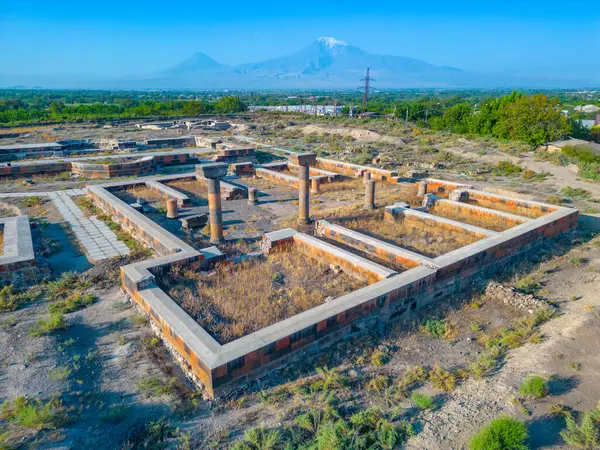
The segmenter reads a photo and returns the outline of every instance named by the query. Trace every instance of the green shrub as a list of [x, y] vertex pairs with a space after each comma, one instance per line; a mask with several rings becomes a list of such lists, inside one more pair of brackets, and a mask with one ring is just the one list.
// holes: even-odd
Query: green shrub
[[52, 399], [45, 403], [40, 400], [32, 400], [20, 395], [12, 403], [9, 399], [3, 404], [0, 413], [2, 419], [23, 427], [39, 430], [56, 428], [66, 421], [66, 415], [61, 402], [57, 399]]
[[561, 193], [567, 197], [575, 199], [587, 199], [591, 198], [592, 194], [588, 191], [582, 188], [573, 188], [569, 186], [567, 186], [561, 190]]
[[176, 379], [175, 377], [171, 378], [164, 382], [157, 376], [151, 376], [140, 379], [137, 385], [138, 391], [144, 396], [149, 398], [152, 397], [159, 397], [163, 395], [167, 395], [172, 393]]
[[44, 202], [44, 200], [39, 196], [30, 196], [20, 201], [20, 203], [22, 207], [30, 207], [41, 206]]
[[111, 424], [115, 424], [119, 423], [123, 421], [130, 411], [130, 407], [126, 405], [120, 405], [122, 406], [112, 407], [106, 413], [102, 414], [100, 418], [102, 422]]
[[260, 402], [271, 405], [279, 403], [284, 401], [288, 399], [290, 395], [289, 391], [283, 387], [282, 387], [271, 390], [272, 391], [263, 390], [259, 392], [258, 397]]
[[548, 393], [548, 388], [546, 383], [542, 377], [534, 375], [526, 378], [522, 383], [519, 389], [521, 395], [530, 397], [539, 398], [546, 396]]
[[22, 292], [16, 290], [13, 285], [8, 285], [0, 288], [0, 313], [14, 311], [22, 304], [26, 302], [32, 301], [42, 293], [37, 289], [32, 289]]
[[442, 338], [444, 336], [446, 329], [446, 323], [444, 320], [436, 319], [426, 319], [420, 326], [422, 330], [434, 337], [438, 338]]
[[526, 294], [533, 294], [539, 290], [540, 290], [542, 286], [540, 282], [531, 276], [526, 276], [518, 281], [515, 286], [518, 290]]
[[30, 335], [33, 337], [39, 337], [50, 333], [54, 331], [66, 328], [70, 325], [67, 319], [64, 315], [60, 314], [52, 314], [48, 320], [42, 319], [37, 322], [29, 331]]
[[85, 295], [76, 292], [65, 299], [56, 301], [48, 306], [48, 311], [53, 314], [66, 314], [86, 307], [92, 304], [96, 297], [92, 295]]
[[504, 353], [500, 347], [496, 346], [491, 348], [488, 352], [481, 354], [474, 362], [469, 365], [469, 373], [477, 378], [481, 378], [489, 373], [496, 368], [500, 359]]
[[438, 389], [442, 391], [447, 392], [451, 391], [455, 387], [456, 383], [456, 376], [444, 369], [440, 367], [436, 361], [433, 368], [429, 373], [429, 378], [433, 385]]
[[51, 298], [55, 299], [60, 298], [65, 298], [74, 293], [75, 291], [84, 289], [88, 287], [87, 283], [82, 282], [75, 272], [64, 272], [58, 280], [48, 283], [47, 286]]
[[246, 431], [241, 441], [236, 442], [233, 446], [231, 450], [271, 450], [277, 448], [281, 440], [281, 433], [277, 430], [268, 430], [262, 427], [256, 427]]
[[378, 366], [382, 366], [386, 364], [391, 359], [389, 353], [379, 350], [375, 350], [371, 355], [370, 360], [373, 365]]
[[548, 203], [549, 203], [557, 205], [563, 205], [564, 203], [563, 199], [559, 195], [553, 194], [546, 199], [547, 204]]
[[316, 369], [319, 377], [316, 381], [311, 384], [311, 389], [316, 390], [321, 390], [324, 392], [326, 392], [344, 387], [347, 383], [347, 377], [343, 376], [340, 372], [335, 369], [329, 369], [326, 367], [320, 367]]
[[497, 163], [492, 170], [492, 174], [498, 176], [515, 177], [520, 175], [523, 169], [519, 166], [507, 160], [504, 160]]
[[566, 429], [561, 432], [561, 435], [567, 444], [575, 448], [586, 450], [596, 450], [600, 449], [600, 402], [595, 411], [584, 412], [578, 423], [570, 412], [565, 413], [566, 425]]
[[529, 447], [525, 444], [528, 434], [526, 426], [522, 422], [507, 416], [501, 416], [493, 420], [480, 429], [480, 430], [472, 439], [469, 446], [470, 450], [528, 450]]
[[67, 379], [71, 373], [72, 372], [70, 368], [66, 366], [61, 366], [51, 370], [48, 375], [49, 375], [50, 379], [51, 379], [55, 381], [62, 381]]
[[435, 404], [433, 400], [430, 396], [420, 393], [414, 392], [411, 397], [412, 402], [420, 409], [425, 410], [434, 408]]

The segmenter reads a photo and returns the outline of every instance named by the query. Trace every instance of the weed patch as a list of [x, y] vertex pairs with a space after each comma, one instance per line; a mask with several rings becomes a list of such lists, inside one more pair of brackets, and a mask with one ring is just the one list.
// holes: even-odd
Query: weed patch
[[488, 450], [492, 449], [505, 450], [528, 450], [528, 446], [525, 444], [528, 434], [526, 426], [521, 422], [508, 416], [502, 416], [493, 420], [483, 427], [472, 439], [469, 446], [470, 450]]
[[53, 314], [47, 319], [41, 319], [28, 331], [32, 337], [40, 337], [51, 333], [55, 331], [67, 328], [69, 325], [68, 319], [61, 314]]

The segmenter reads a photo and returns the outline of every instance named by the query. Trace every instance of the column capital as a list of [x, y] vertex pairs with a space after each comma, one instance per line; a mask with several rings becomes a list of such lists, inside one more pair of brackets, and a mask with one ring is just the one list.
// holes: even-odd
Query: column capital
[[306, 153], [295, 153], [297, 154], [290, 155], [290, 159], [293, 163], [297, 165], [305, 166], [316, 163], [316, 153], [308, 152], [304, 152]]
[[222, 163], [208, 163], [210, 164], [196, 165], [196, 173], [204, 178], [209, 179], [215, 179], [219, 180], [225, 177], [227, 173], [228, 168], [228, 164]]

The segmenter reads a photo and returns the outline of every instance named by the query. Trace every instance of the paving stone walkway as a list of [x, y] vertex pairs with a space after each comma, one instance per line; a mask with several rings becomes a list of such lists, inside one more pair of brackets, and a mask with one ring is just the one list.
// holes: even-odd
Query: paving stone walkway
[[58, 192], [51, 192], [47, 194], [55, 204], [63, 217], [71, 226], [78, 240], [84, 248], [90, 260], [94, 262], [114, 257], [127, 255], [131, 252], [123, 242], [119, 241], [114, 233], [109, 229], [107, 225], [100, 221], [95, 216], [87, 217], [85, 215], [73, 201], [67, 191], [60, 191]]

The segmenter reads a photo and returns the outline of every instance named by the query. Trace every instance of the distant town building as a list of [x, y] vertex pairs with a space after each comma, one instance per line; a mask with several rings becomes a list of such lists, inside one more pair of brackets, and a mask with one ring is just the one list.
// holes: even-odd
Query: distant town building
[[222, 131], [231, 128], [231, 124], [227, 122], [223, 121], [205, 120], [188, 120], [184, 122], [188, 130], [196, 129], [215, 130]]
[[172, 121], [168, 122], [164, 122], [144, 123], [140, 123], [135, 125], [136, 127], [140, 129], [155, 130], [160, 130], [170, 128], [171, 128], [176, 124]]
[[[309, 104], [304, 105], [292, 105], [270, 106], [250, 106], [249, 111], [270, 111], [293, 112], [297, 112], [309, 114], [315, 114], [315, 105]], [[316, 105], [316, 114], [321, 116], [336, 115], [340, 115], [343, 106], [323, 105]]]
[[574, 108], [575, 111], [580, 112], [587, 113], [591, 113], [600, 112], [600, 107], [597, 106], [592, 104], [588, 104], [590, 105], [579, 105]]

